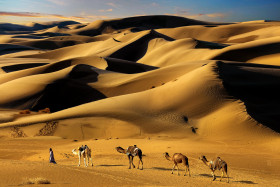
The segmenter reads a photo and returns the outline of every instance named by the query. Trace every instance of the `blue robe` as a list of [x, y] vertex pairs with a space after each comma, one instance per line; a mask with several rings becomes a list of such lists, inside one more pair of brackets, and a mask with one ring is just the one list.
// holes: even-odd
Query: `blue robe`
[[50, 151], [50, 155], [49, 162], [52, 163], [56, 164], [56, 160], [55, 162], [53, 151]]

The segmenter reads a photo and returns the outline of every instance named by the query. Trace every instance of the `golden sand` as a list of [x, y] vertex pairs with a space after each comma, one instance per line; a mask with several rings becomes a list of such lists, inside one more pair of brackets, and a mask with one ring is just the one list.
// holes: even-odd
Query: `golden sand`
[[[43, 29], [37, 31], [34, 24], [27, 25], [32, 31], [20, 32], [4, 31], [0, 38], [0, 163], [0, 186], [23, 185], [45, 181], [56, 186], [184, 186], [244, 186], [248, 185], [263, 186], [280, 186], [280, 140], [279, 136], [280, 104], [279, 90], [280, 74], [280, 22], [255, 21], [240, 23], [211, 23], [170, 16], [135, 17], [111, 20], [102, 20], [87, 24], [71, 23], [61, 26], [64, 23], [52, 22], [43, 24]], [[218, 182], [221, 171], [216, 171], [217, 181], [212, 181], [211, 172], [197, 157], [204, 155], [209, 159], [219, 156], [228, 163], [230, 183]], [[118, 145], [126, 148], [131, 145], [138, 145], [143, 151], [144, 170], [128, 169], [128, 156], [119, 154], [115, 149]], [[183, 176], [183, 166], [179, 164], [181, 176], [171, 175], [172, 162], [167, 161], [163, 156], [164, 152], [185, 154], [189, 158], [191, 177]], [[70, 150], [86, 144], [92, 149], [94, 166], [85, 168], [82, 163], [78, 168], [78, 159]], [[48, 163], [49, 151], [50, 146], [53, 150], [57, 165]], [[43, 108], [50, 108], [51, 113], [38, 113]], [[19, 113], [27, 109], [31, 111]], [[157, 25], [152, 19], [158, 20]], [[138, 163], [138, 158], [133, 162]]]

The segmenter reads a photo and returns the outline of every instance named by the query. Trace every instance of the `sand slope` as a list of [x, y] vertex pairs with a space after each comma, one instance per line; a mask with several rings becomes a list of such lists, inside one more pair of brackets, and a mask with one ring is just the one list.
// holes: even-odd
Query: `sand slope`
[[[14, 170], [22, 171], [29, 165], [28, 176], [36, 176], [37, 170], [47, 168], [42, 175], [62, 186], [67, 184], [78, 185], [79, 178], [84, 178], [86, 185], [94, 184], [103, 186], [120, 185], [154, 185], [183, 186], [187, 182], [192, 186], [203, 185], [226, 185], [218, 182], [209, 183], [211, 174], [197, 159], [201, 154], [224, 157], [230, 164], [231, 185], [242, 186], [246, 184], [271, 185], [268, 181], [274, 181], [273, 185], [279, 185], [279, 173], [280, 163], [279, 130], [280, 102], [279, 98], [280, 66], [280, 57], [279, 42], [280, 22], [255, 21], [240, 23], [210, 23], [173, 16], [140, 16], [110, 20], [101, 20], [86, 24], [69, 21], [62, 22], [34, 23], [23, 25], [0, 24], [0, 51], [0, 138], [14, 146], [21, 145], [22, 149], [17, 150], [20, 156], [12, 156], [11, 150], [3, 144], [0, 148], [5, 154], [0, 155], [0, 165], [7, 167], [5, 175], [1, 175], [1, 180], [5, 178], [4, 184], [15, 185], [22, 183], [21, 179], [14, 180], [7, 175], [14, 175]], [[114, 151], [114, 146], [126, 146], [139, 143], [144, 149], [146, 169], [142, 173], [125, 171], [127, 160], [119, 161], [120, 155]], [[194, 175], [191, 179], [169, 175], [170, 163], [161, 156], [166, 151], [189, 154]], [[98, 167], [93, 169], [75, 168], [72, 163], [76, 161], [71, 154], [71, 149], [86, 143], [94, 148], [94, 155]], [[54, 147], [57, 160], [62, 164], [54, 166], [46, 164], [48, 147]], [[35, 146], [33, 151], [28, 152], [30, 144], [39, 141], [41, 145]], [[51, 113], [38, 113], [43, 108], [50, 108]], [[52, 177], [51, 172], [62, 173], [60, 177]], [[30, 114], [20, 114], [25, 109], [31, 110]], [[135, 180], [133, 176], [139, 176], [143, 181]], [[22, 166], [14, 166], [12, 162], [15, 162]]]

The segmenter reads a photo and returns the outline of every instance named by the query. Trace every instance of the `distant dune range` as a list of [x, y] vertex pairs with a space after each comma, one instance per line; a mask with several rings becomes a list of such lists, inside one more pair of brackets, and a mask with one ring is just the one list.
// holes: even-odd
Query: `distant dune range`
[[[30, 130], [33, 125], [58, 120], [64, 123], [74, 120], [66, 125], [59, 125], [53, 135], [66, 138], [76, 138], [77, 128], [84, 125], [82, 121], [87, 121], [85, 128], [89, 132], [82, 138], [103, 137], [111, 136], [128, 137], [139, 135], [145, 135], [165, 134], [178, 137], [217, 137], [225, 139], [260, 137], [264, 139], [279, 136], [280, 128], [280, 22], [257, 21], [238, 23], [211, 23], [173, 16], [140, 16], [113, 20], [101, 20], [86, 24], [69, 21], [62, 22], [32, 23], [26, 25], [0, 24], [0, 128], [7, 129], [16, 126], [23, 126], [22, 130], [29, 136], [35, 136], [37, 132]], [[38, 110], [50, 107], [51, 114], [39, 114]], [[32, 114], [19, 114], [20, 110], [30, 109]], [[3, 130], [1, 135], [8, 136], [8, 131]], [[94, 128], [103, 129], [99, 134]], [[123, 128], [115, 128], [116, 124]]]

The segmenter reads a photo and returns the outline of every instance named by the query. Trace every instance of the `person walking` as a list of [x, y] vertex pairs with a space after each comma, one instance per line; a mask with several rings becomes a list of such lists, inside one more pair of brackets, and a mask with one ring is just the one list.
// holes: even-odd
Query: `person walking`
[[52, 150], [52, 148], [50, 148], [49, 153], [50, 151], [50, 155], [49, 162], [52, 163], [56, 164], [56, 162], [54, 158], [54, 154]]

